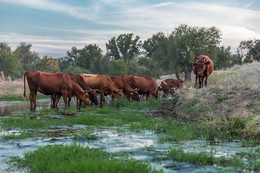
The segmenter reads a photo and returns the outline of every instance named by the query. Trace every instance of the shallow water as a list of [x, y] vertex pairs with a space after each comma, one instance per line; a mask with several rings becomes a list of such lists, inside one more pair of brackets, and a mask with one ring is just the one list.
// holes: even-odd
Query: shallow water
[[[40, 137], [36, 139], [15, 139], [5, 140], [1, 139], [1, 136], [8, 134], [20, 134], [21, 131], [14, 129], [1, 129], [0, 127], [0, 172], [6, 172], [5, 170], [9, 166], [4, 162], [11, 156], [23, 156], [23, 152], [35, 150], [37, 147], [55, 144], [70, 144], [76, 141], [77, 142], [84, 146], [99, 148], [109, 152], [120, 153], [126, 153], [136, 159], [151, 162], [155, 168], [162, 169], [166, 172], [171, 172], [175, 171], [180, 173], [185, 172], [224, 172], [222, 171], [233, 168], [226, 168], [224, 169], [213, 166], [207, 166], [196, 164], [177, 162], [173, 160], [164, 160], [158, 161], [157, 157], [164, 156], [170, 147], [182, 147], [186, 151], [196, 151], [196, 152], [217, 150], [215, 156], [229, 156], [239, 151], [246, 151], [250, 149], [240, 147], [243, 145], [239, 141], [220, 143], [211, 146], [206, 140], [194, 140], [176, 143], [172, 142], [159, 143], [157, 135], [150, 131], [144, 131], [141, 133], [136, 133], [130, 132], [125, 128], [118, 129], [117, 127], [109, 128], [105, 128], [93, 131], [92, 134], [99, 137], [97, 140], [86, 140], [82, 139], [74, 140], [70, 137], [65, 137], [61, 134], [65, 131], [71, 131], [75, 130], [80, 131], [85, 130], [87, 126], [81, 125], [75, 125], [71, 127], [65, 126], [52, 127], [45, 131], [49, 133], [54, 132], [61, 135], [58, 137], [42, 138]], [[0, 106], [10, 106], [12, 111], [1, 116], [7, 118], [19, 112], [22, 112], [23, 107], [13, 105], [19, 104], [23, 104], [23, 102], [0, 102]], [[38, 103], [49, 108], [48, 100]], [[54, 115], [53, 118], [63, 118], [59, 115]], [[240, 170], [231, 172], [242, 172]], [[25, 110], [29, 110], [28, 105]], [[28, 129], [28, 131], [33, 131], [33, 129]]]

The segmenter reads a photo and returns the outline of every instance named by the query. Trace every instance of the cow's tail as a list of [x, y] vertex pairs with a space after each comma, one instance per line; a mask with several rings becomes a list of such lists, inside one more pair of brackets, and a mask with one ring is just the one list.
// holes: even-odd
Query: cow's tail
[[24, 75], [24, 94], [23, 95], [24, 99], [24, 103], [25, 103], [26, 93], [26, 84], [25, 80], [27, 73], [27, 71]]

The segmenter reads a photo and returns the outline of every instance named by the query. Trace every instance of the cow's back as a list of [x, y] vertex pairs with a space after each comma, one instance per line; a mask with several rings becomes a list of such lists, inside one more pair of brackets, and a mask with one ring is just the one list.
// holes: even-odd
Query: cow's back
[[177, 87], [177, 88], [181, 87], [184, 82], [183, 80], [173, 79], [166, 79], [165, 82], [166, 84]]
[[91, 87], [89, 88], [96, 89], [108, 89], [113, 91], [117, 91], [118, 93], [118, 89], [117, 88], [112, 81], [110, 77], [106, 75], [92, 74], [81, 74], [81, 75], [86, 83]]
[[27, 73], [26, 71], [26, 76], [30, 90], [37, 90], [42, 93], [48, 95], [55, 93], [60, 93], [61, 91], [62, 90], [67, 89], [71, 89], [72, 87], [72, 83], [70, 78], [67, 74], [59, 73], [52, 73], [36, 71], [28, 71]]

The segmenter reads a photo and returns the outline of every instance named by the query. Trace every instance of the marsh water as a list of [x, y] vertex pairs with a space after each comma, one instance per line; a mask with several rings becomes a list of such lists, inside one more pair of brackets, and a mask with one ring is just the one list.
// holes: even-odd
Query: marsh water
[[[3, 129], [0, 127], [0, 172], [7, 172], [8, 165], [4, 162], [11, 156], [23, 156], [23, 152], [35, 150], [37, 147], [55, 144], [69, 144], [77, 142], [84, 146], [99, 148], [109, 152], [121, 153], [125, 153], [136, 159], [151, 162], [154, 167], [158, 169], [163, 169], [164, 172], [221, 172], [231, 170], [233, 168], [222, 168], [215, 166], [207, 166], [182, 162], [178, 162], [174, 160], [156, 159], [154, 158], [159, 158], [165, 155], [169, 149], [169, 147], [175, 147], [177, 148], [182, 147], [186, 151], [195, 151], [199, 152], [204, 151], [210, 151], [214, 150], [216, 151], [215, 155], [218, 157], [223, 156], [229, 156], [239, 151], [247, 151], [252, 148], [246, 148], [242, 147], [242, 143], [238, 141], [211, 144], [205, 140], [194, 140], [179, 142], [159, 142], [157, 135], [151, 131], [144, 131], [141, 133], [134, 133], [127, 130], [127, 128], [118, 130], [118, 127], [107, 128], [105, 127], [101, 129], [92, 131], [92, 134], [98, 137], [97, 139], [91, 139], [87, 140], [78, 138], [77, 140], [69, 137], [65, 137], [61, 135], [57, 137], [29, 139], [13, 139], [3, 140], [1, 137], [6, 134], [19, 134], [22, 132], [17, 129]], [[0, 102], [0, 109], [1, 111], [0, 118], [6, 118], [15, 116], [24, 115], [24, 112], [29, 112], [29, 104], [22, 101], [17, 101], [13, 102]], [[58, 126], [49, 128], [47, 131], [54, 131], [57, 133], [64, 131], [71, 131], [75, 130], [82, 131], [87, 128], [85, 125], [75, 125], [71, 127], [65, 126]], [[38, 102], [38, 109], [46, 108], [50, 107], [50, 99], [46, 99]], [[63, 118], [59, 115], [53, 115], [53, 118]], [[242, 170], [237, 170], [231, 172], [245, 172]], [[27, 129], [27, 131], [33, 131], [33, 129]]]

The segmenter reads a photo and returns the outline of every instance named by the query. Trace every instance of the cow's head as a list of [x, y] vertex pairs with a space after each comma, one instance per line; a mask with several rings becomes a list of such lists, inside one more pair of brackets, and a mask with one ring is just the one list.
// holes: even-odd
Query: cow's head
[[124, 96], [123, 92], [121, 91], [123, 90], [113, 90], [112, 93], [113, 97], [118, 98]]
[[95, 90], [92, 90], [88, 92], [90, 100], [90, 101], [96, 105], [98, 105], [98, 103], [97, 94]]
[[89, 97], [89, 95], [86, 91], [83, 95], [83, 98], [82, 96], [81, 100], [88, 105], [92, 104], [91, 103]]
[[193, 62], [193, 67], [194, 65], [197, 69], [198, 74], [197, 75], [201, 77], [203, 76], [203, 72], [204, 72], [208, 64], [209, 66], [210, 62], [208, 61], [206, 61], [205, 57], [201, 55], [202, 56], [196, 56], [196, 59], [194, 63]]
[[134, 100], [136, 101], [140, 101], [140, 98], [138, 92], [134, 90], [134, 91], [129, 92], [130, 97]]

